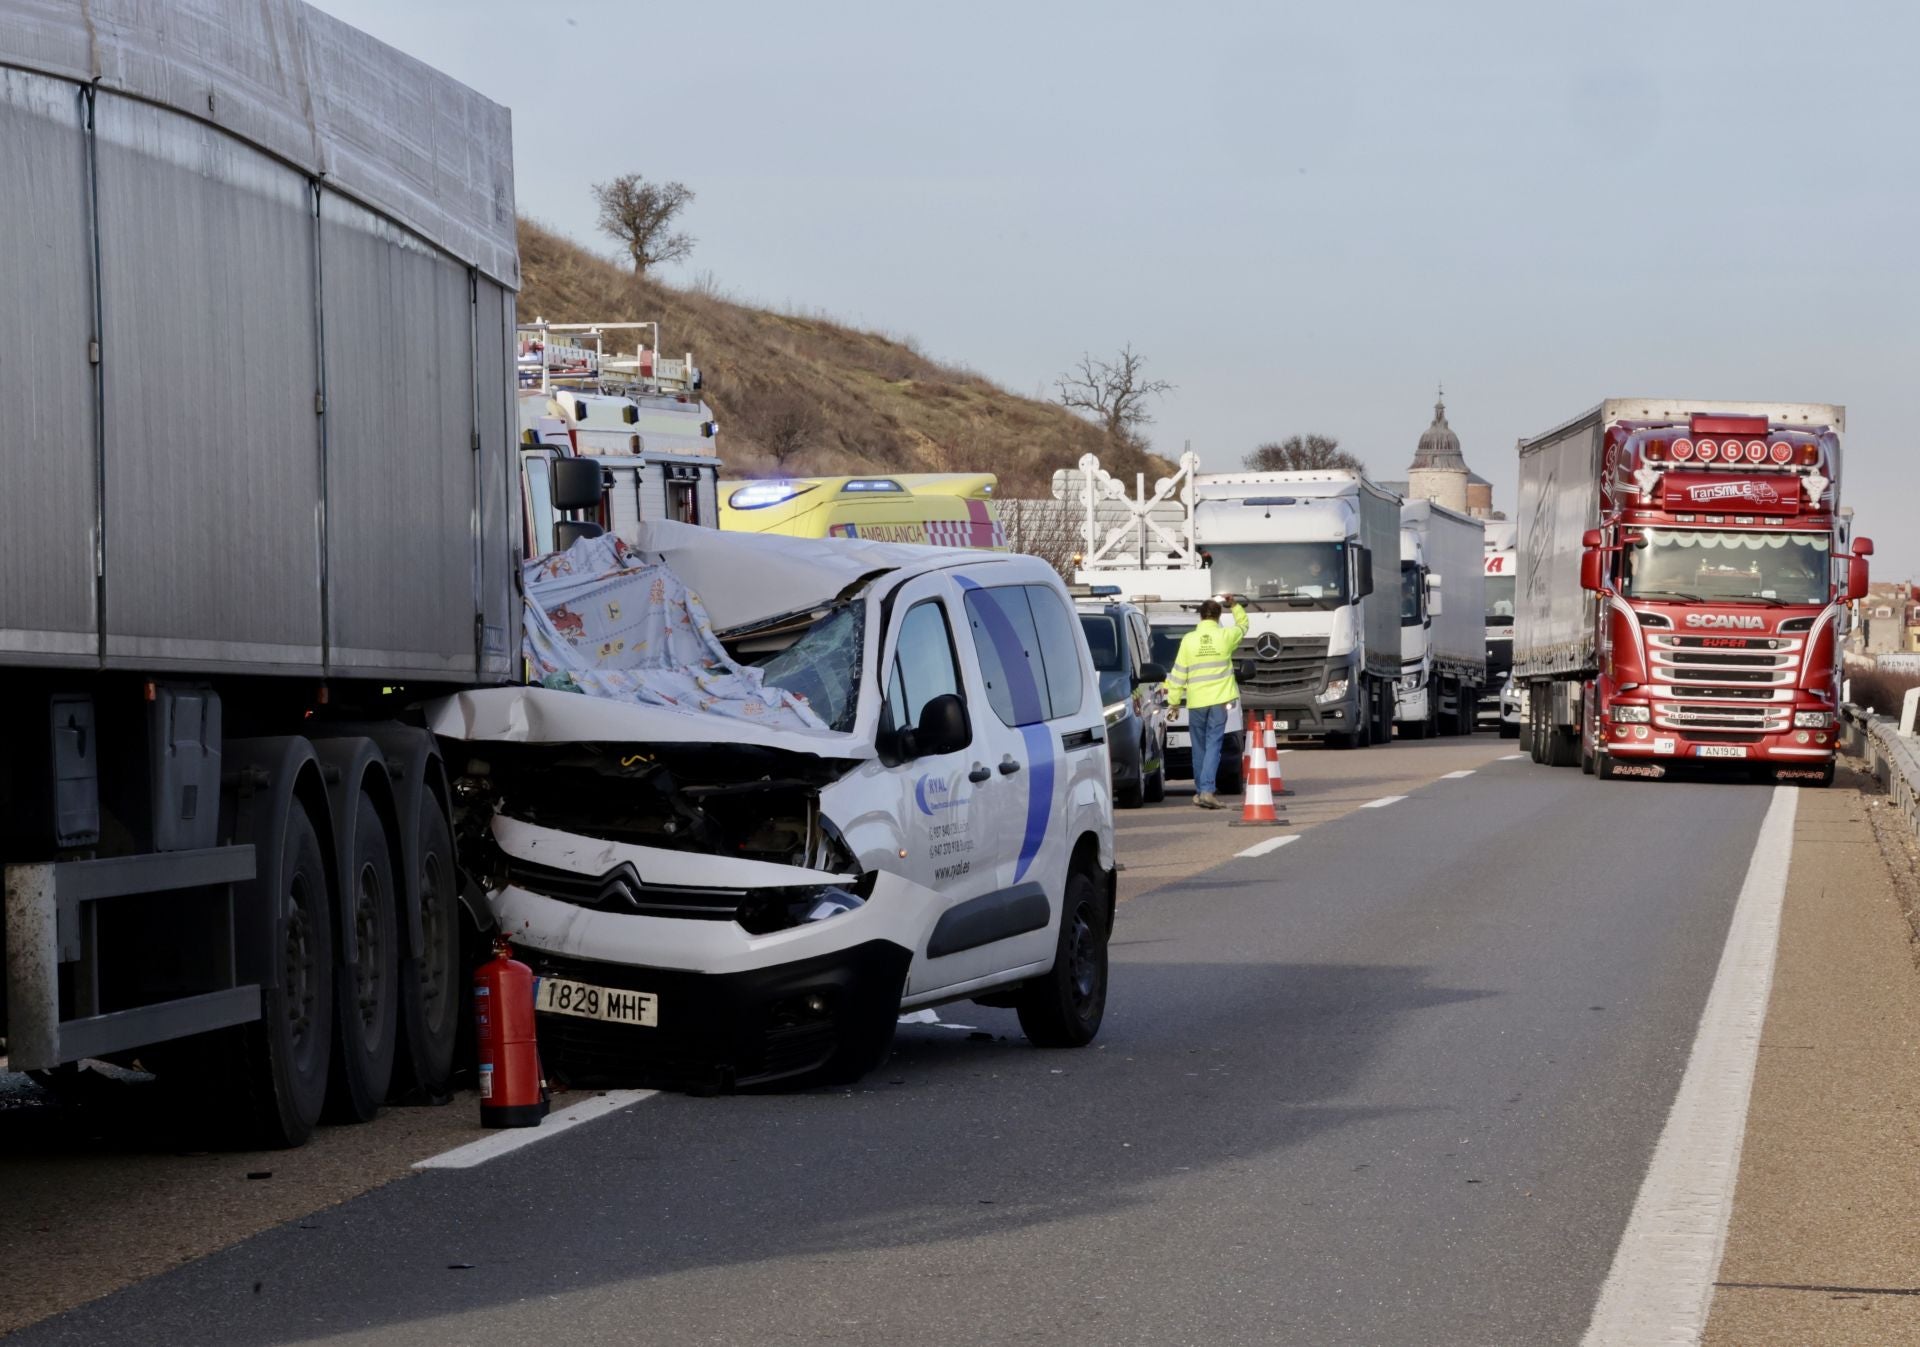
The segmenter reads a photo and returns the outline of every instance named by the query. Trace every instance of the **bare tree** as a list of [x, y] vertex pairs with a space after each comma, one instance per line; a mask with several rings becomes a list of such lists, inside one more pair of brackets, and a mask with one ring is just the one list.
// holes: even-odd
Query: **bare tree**
[[1286, 471], [1344, 469], [1364, 472], [1365, 464], [1351, 453], [1341, 449], [1337, 437], [1313, 433], [1304, 436], [1296, 434], [1283, 440], [1263, 443], [1247, 454], [1243, 460], [1246, 468], [1257, 471]]
[[599, 207], [598, 227], [626, 247], [638, 276], [657, 264], [681, 260], [690, 255], [696, 239], [684, 232], [669, 232], [675, 217], [694, 199], [694, 193], [681, 182], [649, 183], [638, 173], [622, 175], [608, 182], [593, 185], [591, 189]]
[[1085, 353], [1076, 367], [1056, 378], [1056, 394], [1059, 404], [1082, 413], [1102, 425], [1111, 445], [1141, 448], [1139, 431], [1153, 420], [1147, 408], [1148, 401], [1175, 389], [1169, 381], [1145, 378], [1143, 371], [1146, 360], [1128, 345], [1112, 360], [1097, 360]]
[[1007, 537], [1008, 546], [1014, 551], [1038, 557], [1054, 568], [1064, 579], [1071, 580], [1083, 558], [1084, 540], [1083, 514], [1070, 503], [1046, 499], [999, 499], [994, 506]]
[[744, 417], [750, 437], [757, 441], [778, 466], [784, 469], [790, 459], [813, 445], [823, 430], [824, 423], [816, 404], [803, 394], [789, 388], [780, 388], [756, 397], [747, 409]]

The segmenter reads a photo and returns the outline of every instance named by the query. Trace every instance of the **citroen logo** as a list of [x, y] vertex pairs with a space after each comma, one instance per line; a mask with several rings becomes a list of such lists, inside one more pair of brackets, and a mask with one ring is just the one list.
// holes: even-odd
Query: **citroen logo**
[[1274, 659], [1279, 657], [1282, 649], [1281, 639], [1272, 633], [1261, 633], [1254, 640], [1254, 650], [1257, 656], [1262, 659]]

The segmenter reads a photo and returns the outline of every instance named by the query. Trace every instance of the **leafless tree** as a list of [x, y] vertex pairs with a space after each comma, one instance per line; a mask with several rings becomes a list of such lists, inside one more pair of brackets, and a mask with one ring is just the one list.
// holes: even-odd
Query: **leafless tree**
[[1355, 455], [1340, 448], [1337, 437], [1313, 433], [1304, 436], [1296, 434], [1285, 439], [1261, 444], [1244, 457], [1244, 466], [1256, 471], [1286, 471], [1344, 469], [1364, 471], [1366, 466]]
[[644, 274], [652, 265], [682, 260], [690, 255], [696, 239], [683, 232], [670, 232], [673, 221], [695, 196], [682, 182], [648, 183], [640, 174], [626, 174], [591, 188], [599, 207], [598, 227], [627, 248], [636, 275]]
[[757, 441], [778, 466], [784, 469], [790, 459], [812, 446], [821, 434], [824, 424], [820, 411], [812, 399], [792, 389], [780, 388], [756, 397], [746, 411], [745, 420], [750, 438]]
[[1141, 448], [1139, 432], [1153, 421], [1147, 405], [1149, 400], [1174, 390], [1171, 382], [1144, 377], [1145, 357], [1133, 351], [1130, 345], [1124, 346], [1113, 360], [1099, 360], [1085, 353], [1075, 368], [1056, 378], [1056, 401], [1102, 425], [1111, 445]]
[[1024, 499], [1000, 499], [995, 507], [1012, 550], [1038, 557], [1054, 568], [1064, 579], [1071, 580], [1081, 560], [1084, 547], [1083, 515], [1069, 503], [1052, 500]]

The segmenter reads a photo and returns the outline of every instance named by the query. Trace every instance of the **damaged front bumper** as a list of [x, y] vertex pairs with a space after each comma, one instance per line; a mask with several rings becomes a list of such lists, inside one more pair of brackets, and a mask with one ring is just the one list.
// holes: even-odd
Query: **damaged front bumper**
[[[652, 998], [649, 1025], [557, 1011], [536, 993], [538, 1039], [548, 1073], [571, 1084], [639, 1084], [709, 1091], [814, 1076], [857, 1074], [897, 1017], [913, 950], [938, 914], [937, 895], [891, 873], [857, 877], [780, 864], [607, 841], [496, 816], [491, 832], [505, 863], [506, 880], [489, 894], [496, 921], [536, 976]], [[823, 899], [832, 914], [807, 920]], [[781, 919], [798, 923], [764, 929]]]

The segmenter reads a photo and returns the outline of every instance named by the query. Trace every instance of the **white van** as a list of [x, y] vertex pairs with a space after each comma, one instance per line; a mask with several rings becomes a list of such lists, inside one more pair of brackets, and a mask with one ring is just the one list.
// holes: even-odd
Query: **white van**
[[[459, 826], [492, 868], [480, 876], [500, 927], [541, 980], [535, 1005], [548, 1073], [576, 1084], [653, 1082], [699, 1089], [853, 1079], [884, 1059], [899, 1011], [966, 998], [1016, 1009], [1029, 1039], [1042, 1046], [1083, 1046], [1103, 1018], [1115, 887], [1111, 802], [1101, 689], [1067, 591], [1050, 567], [1027, 555], [731, 533], [663, 523], [643, 525], [635, 555], [696, 595], [681, 622], [710, 623], [731, 667], [807, 711], [807, 725], [703, 712], [680, 693], [635, 702], [548, 686], [470, 691], [431, 705], [429, 724], [449, 745]], [[681, 671], [706, 689], [714, 671]]]

